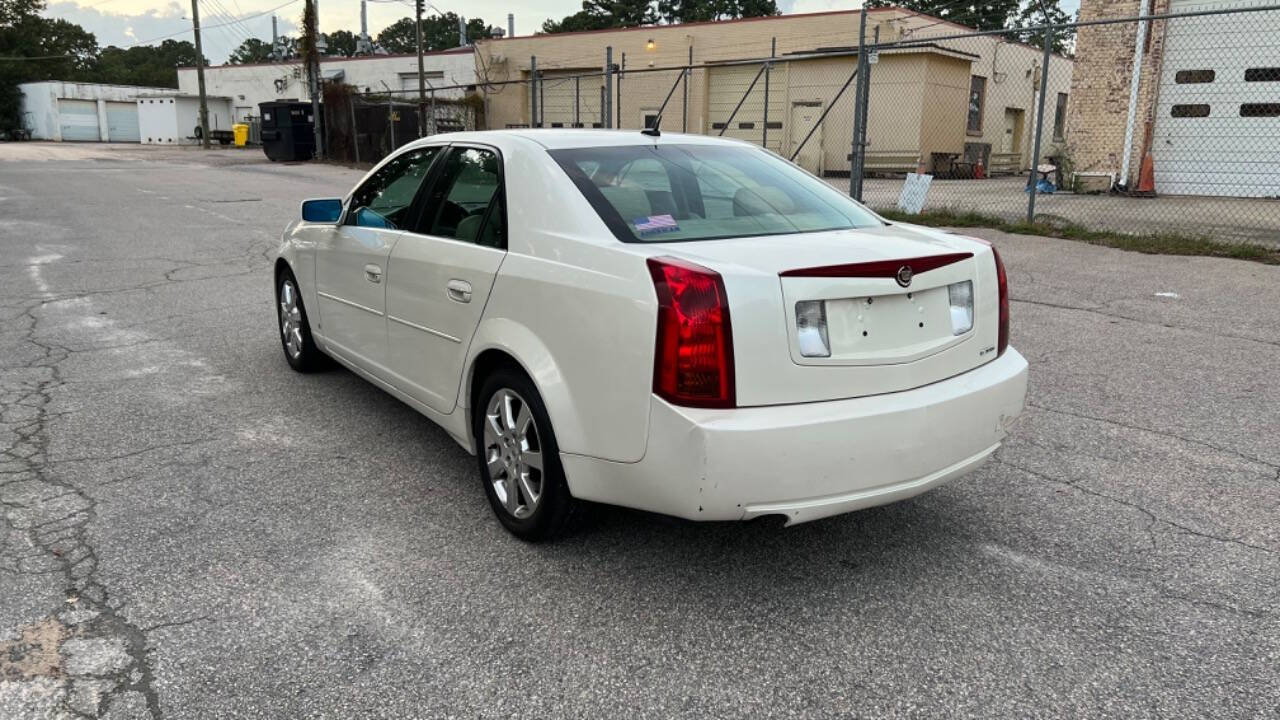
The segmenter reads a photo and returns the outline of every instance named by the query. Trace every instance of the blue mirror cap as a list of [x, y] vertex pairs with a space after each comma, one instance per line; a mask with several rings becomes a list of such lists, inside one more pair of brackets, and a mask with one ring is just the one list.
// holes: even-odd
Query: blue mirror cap
[[322, 199], [309, 199], [302, 202], [301, 209], [302, 219], [307, 222], [320, 223], [336, 223], [341, 218], [343, 207], [342, 200], [337, 198], [326, 198]]

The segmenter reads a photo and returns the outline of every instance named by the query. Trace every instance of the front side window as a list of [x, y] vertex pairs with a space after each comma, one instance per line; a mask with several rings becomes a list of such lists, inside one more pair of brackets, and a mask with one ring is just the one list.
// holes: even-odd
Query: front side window
[[347, 223], [358, 226], [391, 229], [402, 229], [410, 224], [411, 207], [433, 161], [440, 150], [438, 146], [418, 149], [406, 152], [394, 158], [382, 167], [353, 193]]
[[438, 179], [433, 185], [417, 231], [424, 234], [499, 247], [505, 244], [505, 228], [502, 216], [500, 161], [495, 151], [479, 148], [453, 147], [445, 159]]
[[692, 144], [688, 145], [642, 145], [552, 150], [550, 154], [562, 167], [617, 238], [624, 242], [671, 242], [789, 234], [879, 226], [880, 219], [821, 180], [759, 148]]
[[983, 128], [983, 116], [985, 104], [985, 88], [986, 78], [979, 76], [971, 76], [971, 83], [967, 122], [967, 133], [973, 135], [981, 135]]

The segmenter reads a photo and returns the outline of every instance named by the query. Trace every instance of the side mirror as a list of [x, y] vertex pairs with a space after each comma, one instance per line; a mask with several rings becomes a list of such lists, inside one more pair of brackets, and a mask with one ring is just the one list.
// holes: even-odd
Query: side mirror
[[301, 214], [304, 221], [311, 223], [319, 223], [332, 224], [337, 223], [341, 217], [343, 209], [343, 203], [341, 199], [333, 198], [325, 198], [323, 199], [308, 199], [303, 201], [301, 205]]

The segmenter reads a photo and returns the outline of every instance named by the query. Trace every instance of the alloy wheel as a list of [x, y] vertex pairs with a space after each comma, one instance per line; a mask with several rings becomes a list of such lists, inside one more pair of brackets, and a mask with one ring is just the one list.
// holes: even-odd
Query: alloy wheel
[[542, 496], [543, 486], [543, 455], [537, 425], [531, 409], [522, 397], [511, 389], [503, 388], [493, 394], [488, 404], [484, 422], [484, 458], [488, 472], [488, 478], [499, 501], [508, 513], [518, 519], [528, 518], [534, 513]]
[[285, 279], [281, 285], [279, 297], [280, 307], [281, 331], [283, 341], [287, 352], [291, 359], [298, 360], [303, 350], [302, 318], [297, 289], [292, 279]]

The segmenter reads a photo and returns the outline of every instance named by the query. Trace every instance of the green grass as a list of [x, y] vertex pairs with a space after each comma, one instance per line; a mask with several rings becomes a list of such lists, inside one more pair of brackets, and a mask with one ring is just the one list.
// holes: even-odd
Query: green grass
[[893, 209], [877, 209], [878, 213], [890, 220], [929, 226], [990, 228], [1010, 233], [1034, 235], [1067, 239], [1130, 251], [1151, 254], [1207, 256], [1246, 260], [1269, 264], [1280, 264], [1280, 249], [1249, 243], [1220, 243], [1206, 237], [1163, 232], [1136, 235], [1104, 230], [1092, 230], [1074, 225], [1055, 225], [1046, 223], [1010, 222], [997, 217], [973, 212], [964, 212], [947, 209], [925, 211], [919, 215], [912, 215]]

